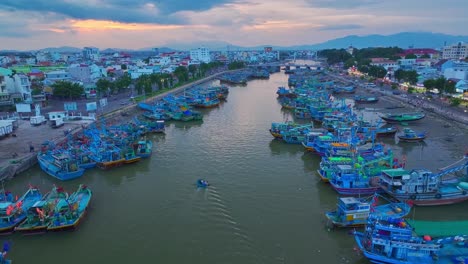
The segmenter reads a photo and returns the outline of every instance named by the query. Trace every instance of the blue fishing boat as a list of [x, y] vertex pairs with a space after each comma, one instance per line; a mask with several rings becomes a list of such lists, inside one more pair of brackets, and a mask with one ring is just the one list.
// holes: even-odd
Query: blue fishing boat
[[[388, 263], [401, 264], [422, 263], [426, 264], [441, 263], [466, 263], [468, 260], [468, 235], [452, 236], [443, 236], [434, 238], [427, 235], [418, 235], [414, 233], [414, 229], [408, 222], [401, 218], [381, 218], [371, 215], [368, 219], [364, 232], [353, 231], [355, 240], [360, 250], [363, 252], [364, 256], [374, 263]], [[460, 232], [466, 232], [466, 230], [460, 230]]]
[[278, 87], [278, 89], [276, 93], [278, 96], [279, 97], [289, 97], [293, 98], [297, 97], [297, 96], [292, 90], [282, 86], [280, 87]]
[[54, 154], [50, 152], [39, 152], [37, 155], [38, 162], [42, 170], [51, 176], [60, 180], [71, 180], [80, 177], [84, 174], [85, 170], [84, 168], [80, 168], [77, 161], [70, 156], [64, 153], [58, 153]]
[[[337, 210], [324, 213], [333, 226], [342, 227], [356, 227], [365, 225], [370, 214], [372, 214], [380, 218], [400, 218], [405, 216], [410, 213], [411, 208], [407, 203], [401, 202], [392, 202], [382, 196], [375, 194], [374, 196], [365, 198], [345, 197], [338, 198]], [[379, 198], [387, 203], [378, 206]]]
[[357, 96], [359, 95], [355, 96], [354, 95], [354, 100], [356, 104], [366, 104], [377, 103], [379, 99], [377, 97], [361, 96]]
[[30, 187], [23, 196], [20, 197], [16, 202], [12, 201], [0, 201], [0, 233], [10, 233], [14, 231], [14, 228], [26, 219], [26, 213], [29, 208], [37, 201], [41, 200], [42, 195], [38, 189], [33, 187]]
[[50, 219], [52, 215], [57, 204], [62, 201], [67, 200], [69, 196], [67, 192], [63, 190], [63, 188], [54, 186], [50, 192], [43, 196], [41, 200], [35, 202], [26, 212], [26, 218], [24, 222], [23, 222], [15, 228], [15, 231], [24, 233], [33, 234], [42, 233], [47, 231], [47, 226], [49, 225]]
[[133, 145], [135, 153], [138, 157], [145, 158], [149, 158], [152, 154], [152, 150], [153, 144], [151, 140], [140, 140], [135, 144]]
[[273, 122], [269, 131], [274, 138], [282, 139], [284, 133], [290, 130], [299, 126], [301, 126], [299, 124], [289, 121], [290, 122], [281, 123]]
[[464, 158], [436, 173], [430, 171], [425, 169], [421, 169], [405, 170], [400, 168], [394, 169], [383, 170], [381, 175], [379, 184], [383, 191], [398, 200], [403, 201], [411, 200], [415, 205], [422, 206], [426, 206], [445, 205], [457, 203], [468, 200], [468, 170], [467, 175], [448, 180], [444, 180], [444, 176], [468, 169], [468, 157], [465, 156]]
[[426, 132], [417, 132], [413, 130], [410, 128], [404, 128], [401, 134], [397, 134], [397, 138], [398, 137], [400, 141], [409, 142], [419, 142], [423, 141], [426, 137], [427, 136]]
[[76, 228], [85, 216], [86, 212], [91, 200], [92, 194], [91, 190], [87, 186], [80, 184], [77, 190], [68, 197], [68, 199], [61, 199], [56, 205], [53, 213], [49, 220], [49, 223], [47, 227], [47, 231], [58, 231]]
[[352, 86], [347, 86], [349, 87], [337, 87], [333, 88], [333, 93], [339, 94], [340, 93], [355, 93], [356, 88]]
[[0, 264], [11, 264], [12, 262], [11, 260], [6, 258], [7, 253], [10, 251], [10, 244], [8, 242], [4, 242], [3, 247], [2, 253], [1, 251], [0, 254]]
[[369, 176], [363, 173], [360, 169], [355, 166], [349, 165], [337, 165], [333, 173], [332, 172], [332, 177], [329, 181], [331, 186], [341, 195], [347, 195], [351, 196], [358, 195], [370, 195], [376, 193], [380, 191], [378, 184], [379, 179], [378, 176]]

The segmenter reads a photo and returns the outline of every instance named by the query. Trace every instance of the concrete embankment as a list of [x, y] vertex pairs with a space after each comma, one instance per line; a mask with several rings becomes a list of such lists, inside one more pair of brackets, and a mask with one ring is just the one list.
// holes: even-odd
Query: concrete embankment
[[[28, 169], [37, 163], [36, 155], [42, 143], [47, 140], [52, 141], [56, 144], [62, 143], [66, 139], [64, 131], [68, 131], [73, 134], [81, 132], [84, 126], [91, 124], [85, 121], [77, 122], [75, 121], [67, 122], [64, 127], [56, 129], [51, 128], [47, 125], [43, 125], [37, 127], [29, 125], [29, 121], [19, 120], [19, 125], [17, 130], [14, 135], [0, 140], [0, 181], [13, 178], [16, 175]], [[216, 79], [220, 75], [229, 72], [233, 72], [238, 70], [220, 72], [215, 74], [188, 84], [183, 85], [145, 100], [145, 102], [150, 102], [161, 99], [165, 96], [169, 94], [179, 93], [194, 86]], [[110, 120], [120, 121], [125, 116], [132, 116], [138, 112], [137, 104], [131, 104], [114, 111], [102, 114], [98, 116], [98, 120], [104, 118]]]

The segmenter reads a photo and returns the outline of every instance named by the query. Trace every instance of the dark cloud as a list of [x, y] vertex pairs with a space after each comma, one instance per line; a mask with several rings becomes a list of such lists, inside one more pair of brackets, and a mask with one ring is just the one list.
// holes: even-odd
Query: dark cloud
[[[171, 0], [160, 1], [152, 0], [104, 0], [98, 5], [93, 6], [85, 1], [78, 1], [44, 0], [0, 0], [0, 10], [10, 11], [21, 11], [44, 12], [52, 13], [75, 19], [85, 19], [108, 20], [130, 23], [149, 23], [172, 24], [183, 24], [188, 22], [185, 19], [174, 14], [179, 11], [198, 11], [210, 9], [212, 7], [234, 1], [235, 0], [200, 0], [196, 1], [192, 0]], [[147, 4], [154, 4], [159, 11], [157, 12], [147, 6]]]
[[350, 9], [357, 8], [365, 6], [373, 5], [385, 2], [384, 0], [306, 0], [309, 5], [315, 7], [325, 8], [336, 9]]
[[352, 24], [342, 24], [340, 25], [333, 25], [323, 26], [318, 29], [318, 30], [322, 31], [326, 31], [343, 30], [360, 29], [364, 27], [362, 25]]

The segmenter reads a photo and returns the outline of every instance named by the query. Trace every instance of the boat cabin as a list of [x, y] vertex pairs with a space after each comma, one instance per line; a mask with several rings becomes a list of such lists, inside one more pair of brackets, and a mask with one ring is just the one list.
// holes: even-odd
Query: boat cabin
[[339, 202], [338, 206], [339, 210], [340, 210], [346, 213], [354, 213], [352, 214], [359, 213], [366, 213], [366, 217], [368, 216], [370, 209], [370, 205], [369, 203], [365, 203], [354, 197], [341, 197], [343, 198], [339, 198]]
[[434, 176], [431, 171], [421, 169], [417, 170], [408, 171], [401, 168], [393, 169], [383, 170], [380, 178], [380, 184], [383, 188], [392, 193], [403, 194], [422, 193], [426, 193], [437, 192], [440, 182], [440, 177]]

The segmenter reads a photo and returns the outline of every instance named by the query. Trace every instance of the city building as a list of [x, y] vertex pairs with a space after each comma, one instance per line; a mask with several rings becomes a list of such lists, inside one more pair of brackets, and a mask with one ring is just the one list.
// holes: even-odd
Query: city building
[[468, 56], [468, 43], [459, 42], [448, 46], [444, 46], [442, 56], [443, 59], [455, 59], [455, 60], [467, 58]]
[[453, 62], [451, 66], [451, 67], [446, 68], [443, 72], [444, 77], [447, 79], [451, 79], [468, 80], [468, 63], [464, 62]]
[[190, 50], [190, 59], [192, 60], [196, 60], [202, 62], [207, 63], [211, 62], [211, 58], [209, 50], [207, 48], [201, 47], [203, 48], [199, 48]]
[[0, 68], [0, 105], [9, 105], [13, 104], [15, 99], [18, 101], [23, 101], [27, 103], [32, 103], [31, 90], [31, 85], [28, 76], [22, 74], [18, 74], [8, 69]]
[[87, 59], [88, 60], [99, 60], [100, 55], [99, 50], [98, 48], [94, 47], [84, 47], [83, 52], [83, 58]]

